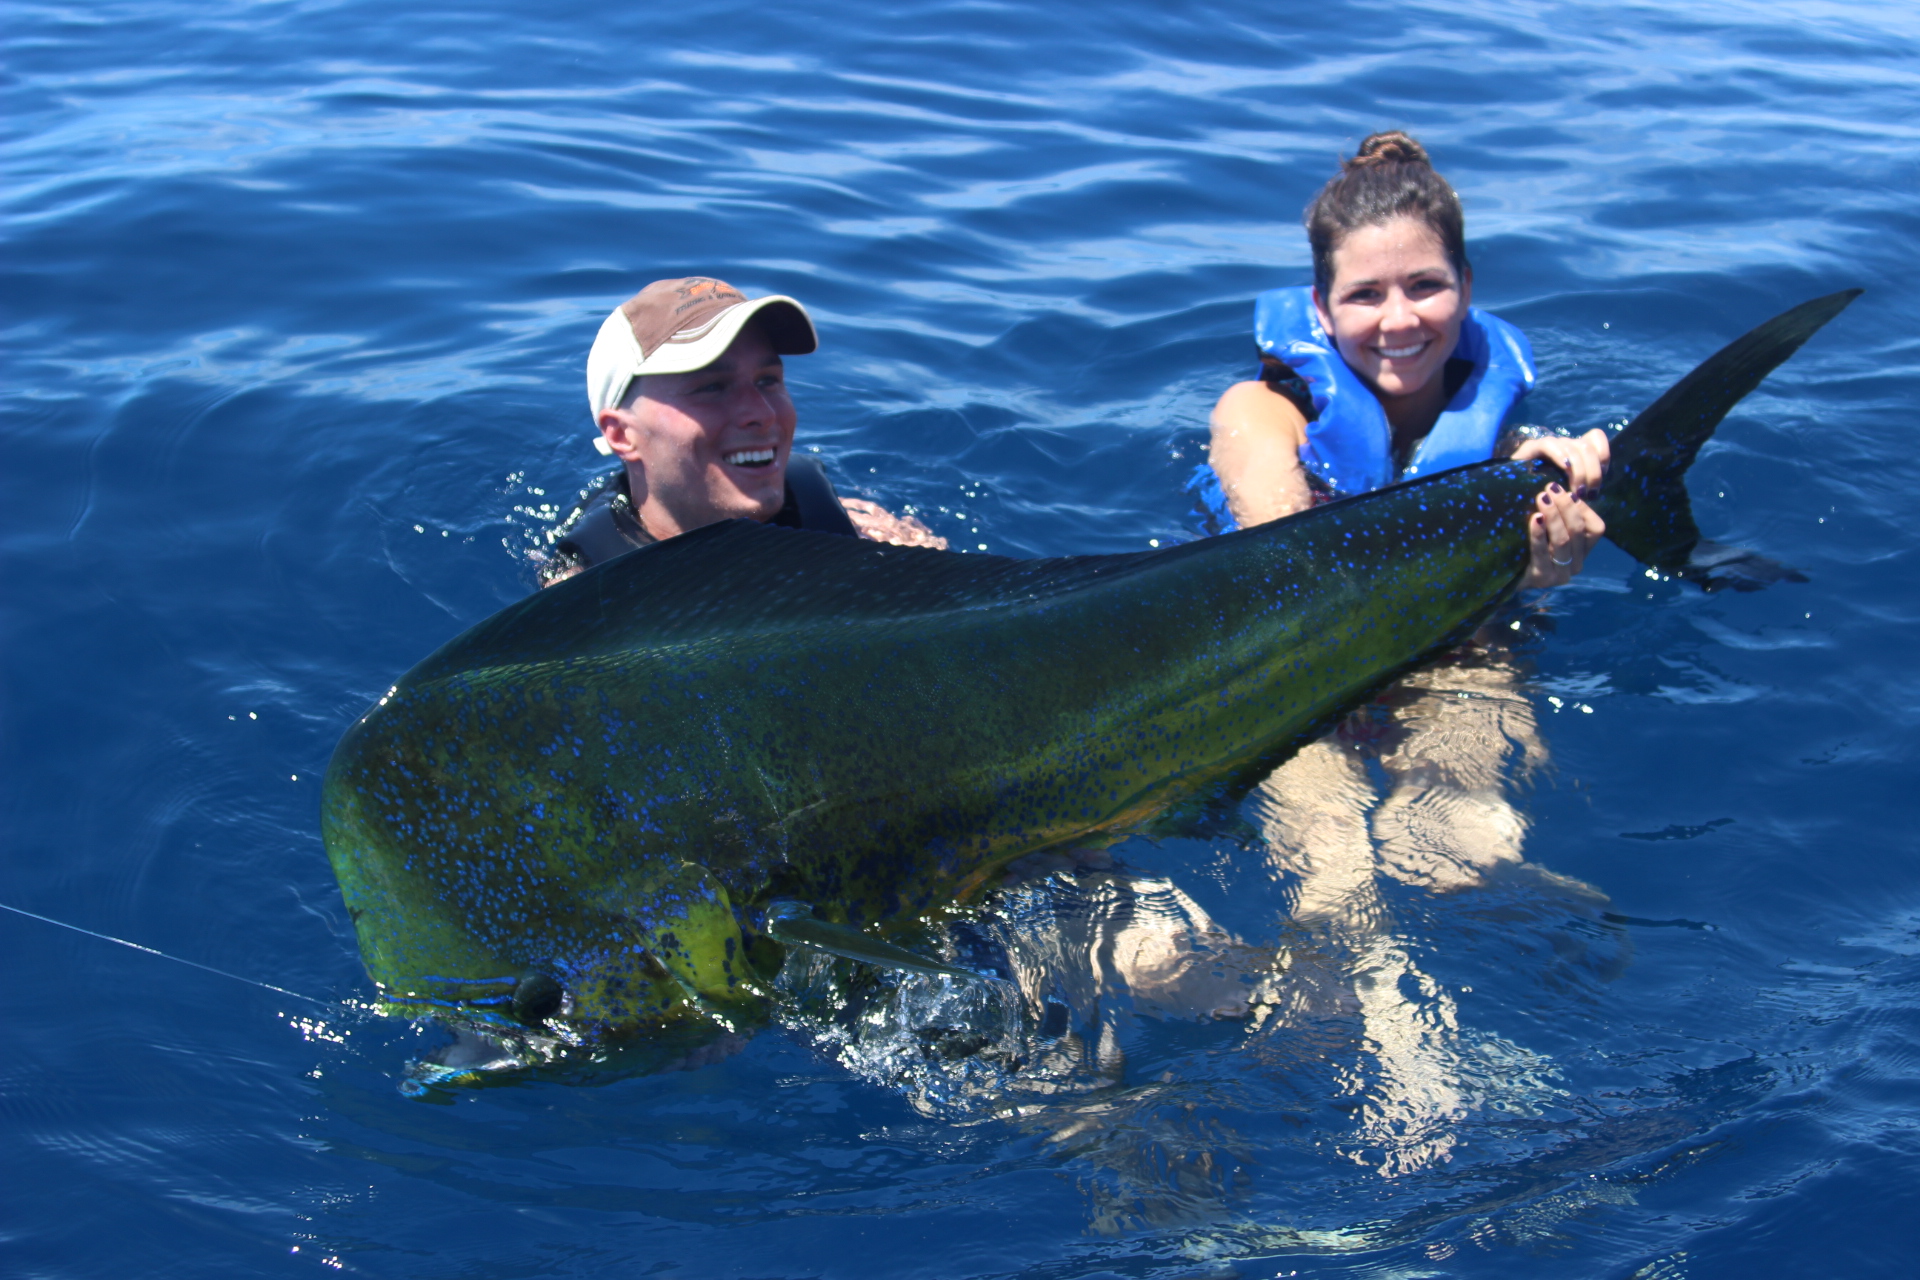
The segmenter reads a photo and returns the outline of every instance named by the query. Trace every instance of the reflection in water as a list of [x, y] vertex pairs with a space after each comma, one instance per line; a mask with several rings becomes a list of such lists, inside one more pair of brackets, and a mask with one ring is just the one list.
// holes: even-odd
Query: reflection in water
[[[1026, 859], [976, 916], [945, 930], [947, 958], [998, 978], [977, 983], [878, 973], [821, 956], [795, 954], [782, 977], [789, 1021], [856, 1073], [899, 1090], [921, 1113], [967, 1124], [998, 1117], [1039, 1135], [1086, 1170], [1095, 1230], [1209, 1222], [1246, 1197], [1253, 1148], [1270, 1164], [1288, 1141], [1393, 1180], [1451, 1163], [1474, 1128], [1556, 1115], [1565, 1097], [1549, 1060], [1494, 1033], [1462, 1027], [1455, 995], [1419, 959], [1494, 931], [1544, 933], [1533, 953], [1608, 977], [1624, 955], [1624, 936], [1599, 924], [1607, 900], [1594, 888], [1524, 863], [1525, 822], [1509, 791], [1546, 761], [1532, 706], [1505, 651], [1476, 649], [1417, 672], [1278, 768], [1249, 795], [1242, 811], [1258, 830], [1265, 866], [1236, 869], [1286, 886], [1286, 910], [1263, 941], [1247, 941], [1219, 923], [1172, 879], [1132, 873], [1093, 850]], [[1143, 1022], [1213, 1027], [1186, 1056], [1129, 1072], [1128, 1049], [1143, 1040]], [[1236, 1131], [1261, 1125], [1258, 1143]]]

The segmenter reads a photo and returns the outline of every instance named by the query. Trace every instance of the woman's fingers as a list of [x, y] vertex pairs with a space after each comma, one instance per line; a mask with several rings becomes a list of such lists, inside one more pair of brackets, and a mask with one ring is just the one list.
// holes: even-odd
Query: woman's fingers
[[1571, 465], [1569, 472], [1573, 491], [1576, 496], [1584, 496], [1588, 491], [1597, 490], [1604, 476], [1610, 453], [1607, 434], [1596, 429], [1568, 442]]
[[1610, 455], [1609, 441], [1605, 432], [1595, 429], [1578, 438], [1544, 437], [1523, 442], [1514, 452], [1513, 458], [1518, 461], [1540, 458], [1550, 461], [1566, 475], [1570, 491], [1577, 496], [1598, 488], [1603, 478]]
[[1545, 511], [1548, 534], [1549, 563], [1562, 583], [1578, 571], [1584, 555], [1584, 540], [1576, 535], [1577, 517], [1574, 513], [1575, 504], [1567, 490], [1558, 485], [1550, 485], [1545, 495], [1546, 503]]
[[1584, 500], [1575, 504], [1575, 511], [1581, 520], [1581, 561], [1583, 565], [1585, 557], [1604, 535], [1606, 530], [1605, 522], [1595, 510]]
[[1597, 487], [1605, 475], [1610, 459], [1610, 438], [1605, 431], [1593, 429], [1580, 438], [1590, 446], [1596, 470], [1594, 479], [1590, 483], [1590, 487]]
[[1566, 488], [1556, 483], [1541, 492], [1537, 500], [1537, 509], [1529, 521], [1530, 565], [1522, 584], [1532, 589], [1566, 584], [1583, 566], [1586, 555], [1597, 537], [1598, 518], [1585, 503], [1576, 501]]
[[1610, 459], [1610, 441], [1605, 432], [1594, 429], [1577, 438], [1545, 437], [1524, 442], [1513, 454], [1514, 460], [1545, 459], [1558, 466], [1567, 478], [1566, 484], [1551, 483], [1539, 494], [1535, 513], [1529, 519], [1530, 566], [1522, 585], [1535, 588], [1563, 585], [1583, 568], [1587, 554], [1605, 533], [1605, 523], [1585, 500], [1600, 488]]

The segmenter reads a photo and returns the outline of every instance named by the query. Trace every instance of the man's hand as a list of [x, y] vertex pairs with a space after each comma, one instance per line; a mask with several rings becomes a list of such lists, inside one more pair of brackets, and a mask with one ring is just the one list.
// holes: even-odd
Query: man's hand
[[1582, 570], [1587, 554], [1605, 533], [1605, 523], [1585, 500], [1600, 485], [1610, 456], [1607, 434], [1595, 429], [1578, 438], [1542, 438], [1524, 442], [1512, 456], [1517, 462], [1542, 457], [1558, 465], [1569, 478], [1568, 485], [1552, 484], [1538, 496], [1538, 511], [1529, 519], [1530, 565], [1522, 584], [1523, 588], [1545, 588], [1564, 584]]
[[841, 502], [860, 536], [866, 539], [901, 546], [917, 546], [940, 550], [948, 549], [947, 540], [934, 534], [928, 527], [912, 516], [896, 516], [868, 500], [856, 498], [842, 498]]

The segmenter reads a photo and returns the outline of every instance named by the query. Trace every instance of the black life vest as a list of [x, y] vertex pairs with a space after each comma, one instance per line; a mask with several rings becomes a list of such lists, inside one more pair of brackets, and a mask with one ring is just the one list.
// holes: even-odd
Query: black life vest
[[[584, 567], [600, 564], [625, 553], [659, 541], [644, 528], [633, 509], [625, 469], [611, 474], [599, 489], [588, 495], [560, 527], [565, 531], [555, 543], [556, 552]], [[769, 523], [788, 527], [858, 537], [857, 530], [843, 508], [819, 458], [792, 454], [786, 467], [784, 505]]]

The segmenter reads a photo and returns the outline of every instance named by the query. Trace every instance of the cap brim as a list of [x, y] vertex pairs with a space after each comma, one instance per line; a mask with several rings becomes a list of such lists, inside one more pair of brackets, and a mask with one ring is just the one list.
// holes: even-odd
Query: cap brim
[[640, 376], [693, 372], [718, 361], [746, 325], [757, 316], [762, 316], [764, 328], [777, 354], [800, 355], [813, 353], [818, 347], [817, 333], [805, 309], [795, 299], [782, 295], [773, 295], [734, 305], [715, 318], [705, 332], [689, 342], [665, 342], [636, 370]]

